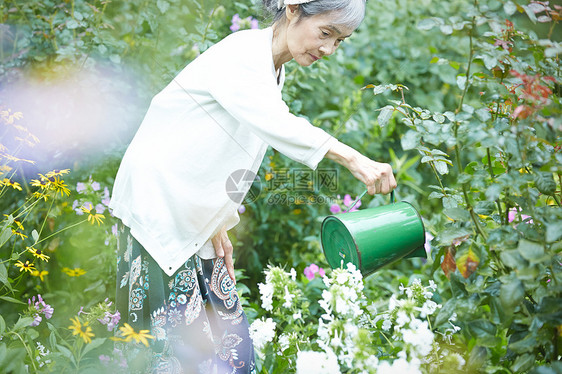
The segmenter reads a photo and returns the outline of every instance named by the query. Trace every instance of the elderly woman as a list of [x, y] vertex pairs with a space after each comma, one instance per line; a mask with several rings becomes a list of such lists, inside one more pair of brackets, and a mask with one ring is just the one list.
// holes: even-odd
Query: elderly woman
[[[255, 371], [253, 346], [248, 331], [248, 323], [236, 293], [232, 255], [233, 247], [226, 233], [240, 221], [237, 210], [242, 199], [232, 199], [225, 187], [227, 180], [238, 171], [255, 175], [269, 146], [314, 170], [323, 158], [328, 158], [344, 166], [367, 187], [370, 194], [390, 192], [397, 185], [390, 166], [369, 159], [303, 119], [291, 114], [281, 95], [285, 73], [283, 64], [293, 59], [301, 66], [307, 66], [332, 53], [361, 23], [365, 10], [365, 0], [266, 0], [264, 5], [274, 13], [274, 25], [261, 30], [245, 30], [230, 35], [206, 51], [187, 66], [154, 98], [138, 131], [125, 154], [116, 178], [110, 207], [121, 222], [118, 256], [117, 304], [124, 321], [136, 329], [148, 329], [154, 337], [151, 343], [150, 370], [172, 372], [246, 373]], [[250, 189], [248, 184], [241, 186], [242, 196]]]

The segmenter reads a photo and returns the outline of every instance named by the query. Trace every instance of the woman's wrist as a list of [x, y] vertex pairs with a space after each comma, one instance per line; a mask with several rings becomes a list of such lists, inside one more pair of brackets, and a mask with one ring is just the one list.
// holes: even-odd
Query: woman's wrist
[[340, 164], [348, 169], [350, 169], [352, 165], [356, 160], [359, 153], [354, 149], [338, 141], [330, 148], [325, 157], [334, 161]]

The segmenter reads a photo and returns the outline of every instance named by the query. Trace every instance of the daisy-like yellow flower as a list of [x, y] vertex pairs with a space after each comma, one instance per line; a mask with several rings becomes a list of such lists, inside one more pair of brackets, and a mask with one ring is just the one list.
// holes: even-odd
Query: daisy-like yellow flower
[[48, 261], [50, 257], [44, 254], [40, 249], [36, 249], [32, 247], [26, 247], [28, 251], [34, 255], [35, 257], [47, 262], [49, 262]]
[[19, 236], [23, 241], [26, 237], [27, 239], [27, 236], [21, 232], [16, 230], [12, 229], [12, 233], [17, 236]]
[[49, 274], [49, 272], [44, 270], [42, 271], [37, 270], [33, 270], [31, 273], [32, 277], [33, 276], [39, 277], [41, 281], [44, 281], [44, 276]]
[[17, 190], [22, 191], [21, 185], [17, 182], [13, 182], [9, 179], [8, 178], [4, 178], [4, 179], [0, 181], [0, 186], [9, 186]]
[[86, 271], [80, 268], [77, 268], [71, 269], [67, 267], [63, 267], [61, 271], [68, 275], [74, 277], [78, 277], [82, 275], [86, 274]]
[[87, 204], [87, 206], [82, 206], [81, 209], [84, 213], [88, 214], [88, 220], [92, 225], [96, 222], [100, 225], [105, 217], [103, 214], [98, 214], [92, 204]]
[[85, 343], [90, 343], [91, 341], [91, 337], [94, 337], [95, 335], [92, 331], [92, 327], [88, 326], [89, 322], [85, 322], [83, 325], [79, 320], [77, 316], [73, 319], [69, 319], [72, 321], [72, 325], [68, 326], [69, 329], [73, 331], [73, 336], [78, 335], [83, 339]]
[[36, 270], [33, 263], [30, 264], [27, 260], [24, 264], [22, 261], [18, 260], [15, 264], [15, 266], [20, 268], [20, 272], [25, 271], [27, 271], [31, 273], [32, 271]]
[[128, 342], [134, 339], [136, 343], [142, 342], [144, 345], [148, 347], [148, 343], [147, 339], [154, 339], [154, 336], [150, 335], [148, 330], [141, 330], [137, 333], [128, 323], [124, 323], [124, 326], [120, 327], [121, 332], [124, 337], [123, 341]]
[[49, 178], [57, 176], [61, 176], [70, 172], [70, 169], [56, 170], [56, 169], [54, 170], [49, 172], [44, 175]]
[[[30, 183], [32, 186], [41, 188], [41, 190], [48, 190], [53, 191], [56, 193], [60, 193], [62, 197], [63, 194], [70, 195], [70, 191], [67, 186], [64, 182], [58, 175], [48, 176], [49, 174], [48, 172], [47, 175], [39, 174], [39, 179], [32, 179]], [[61, 171], [56, 171], [57, 173], [61, 173]], [[54, 173], [53, 171], [49, 173]]]

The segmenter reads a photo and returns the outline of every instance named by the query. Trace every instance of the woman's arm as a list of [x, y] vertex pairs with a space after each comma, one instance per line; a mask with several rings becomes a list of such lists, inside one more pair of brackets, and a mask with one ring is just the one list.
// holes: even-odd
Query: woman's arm
[[347, 168], [352, 174], [356, 178], [365, 184], [368, 190], [368, 193], [372, 195], [376, 193], [389, 194], [397, 185], [392, 171], [392, 167], [389, 164], [376, 162], [363, 155], [354, 149], [338, 141], [330, 148], [324, 157], [334, 161]]

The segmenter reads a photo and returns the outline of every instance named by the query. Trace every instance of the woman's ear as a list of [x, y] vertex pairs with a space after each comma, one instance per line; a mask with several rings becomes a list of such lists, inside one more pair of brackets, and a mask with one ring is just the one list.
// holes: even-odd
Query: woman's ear
[[298, 18], [299, 10], [299, 5], [297, 4], [293, 4], [295, 5], [287, 5], [286, 8], [286, 16], [289, 21], [291, 21]]

